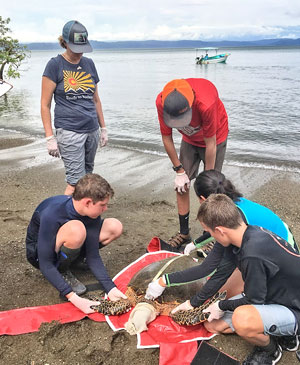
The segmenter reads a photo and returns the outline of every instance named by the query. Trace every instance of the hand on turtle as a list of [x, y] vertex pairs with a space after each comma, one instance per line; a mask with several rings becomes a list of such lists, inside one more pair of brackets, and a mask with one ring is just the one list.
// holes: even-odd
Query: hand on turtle
[[60, 155], [57, 143], [56, 137], [53, 134], [52, 136], [46, 137], [47, 148], [48, 150], [48, 154], [54, 157], [60, 157]]
[[178, 311], [185, 311], [194, 309], [194, 307], [190, 304], [190, 300], [188, 300], [186, 301], [173, 309], [171, 312], [173, 314], [177, 312]]
[[107, 145], [108, 139], [108, 135], [106, 127], [102, 127], [101, 129], [100, 127], [101, 132], [100, 139], [100, 147], [103, 147]]
[[111, 289], [108, 293], [108, 298], [112, 301], [116, 301], [122, 299], [127, 299], [127, 296], [120, 291], [117, 287], [115, 287]]
[[71, 303], [79, 309], [86, 314], [94, 313], [95, 312], [93, 309], [89, 308], [94, 305], [99, 305], [100, 303], [100, 302], [87, 299], [79, 296], [75, 293], [73, 293], [68, 299]]
[[205, 309], [204, 308], [203, 313], [210, 313], [210, 315], [207, 320], [209, 322], [213, 321], [214, 320], [220, 319], [224, 315], [224, 311], [222, 311], [219, 307], [219, 302], [221, 301], [217, 301], [209, 306]]
[[160, 285], [164, 282], [164, 281], [163, 277], [158, 279], [153, 282], [149, 283], [148, 288], [147, 287], [145, 298], [150, 300], [154, 300], [155, 299], [161, 295], [165, 289], [165, 286]]
[[187, 255], [189, 255], [192, 251], [196, 249], [196, 247], [194, 243], [195, 242], [189, 242], [191, 243], [187, 244], [184, 250], [184, 254]]
[[176, 176], [174, 184], [174, 191], [175, 189], [178, 193], [182, 194], [186, 192], [186, 188], [188, 190], [190, 187], [190, 181], [186, 173], [184, 172], [182, 173], [177, 173]]

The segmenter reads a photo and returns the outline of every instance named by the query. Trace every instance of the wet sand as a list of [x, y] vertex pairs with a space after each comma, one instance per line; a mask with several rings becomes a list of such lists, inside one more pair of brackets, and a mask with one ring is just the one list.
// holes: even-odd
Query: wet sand
[[[65, 186], [62, 160], [52, 158], [46, 154], [44, 141], [35, 139], [28, 144], [28, 136], [10, 136], [0, 137], [0, 181], [1, 185], [0, 196], [1, 201], [0, 214], [1, 235], [0, 240], [0, 256], [1, 290], [0, 310], [7, 310], [21, 307], [54, 304], [60, 302], [57, 291], [32, 267], [26, 262], [24, 240], [27, 226], [34, 209], [40, 201], [47, 197], [63, 193]], [[169, 159], [165, 157], [143, 154], [123, 149], [116, 149], [108, 146], [99, 151], [96, 158], [95, 171], [107, 179], [115, 189], [115, 195], [105, 216], [117, 217], [124, 224], [124, 233], [118, 240], [101, 252], [105, 265], [112, 277], [131, 262], [145, 253], [146, 246], [154, 235], [166, 240], [178, 230], [177, 210], [173, 182], [174, 176]], [[39, 332], [20, 336], [0, 336], [0, 363], [13, 364], [158, 364], [159, 354], [158, 349], [136, 350], [136, 336], [129, 336], [126, 332], [113, 333], [106, 323], [96, 323], [89, 320], [85, 320], [75, 323], [62, 325], [53, 323], [43, 325]], [[246, 198], [250, 198], [271, 208], [289, 224], [298, 242], [300, 242], [300, 178], [299, 174], [279, 171], [238, 167], [225, 165], [223, 171], [243, 193]], [[210, 341], [241, 361], [252, 347], [234, 335], [232, 336], [217, 336]], [[193, 190], [191, 196], [191, 232], [195, 239], [202, 229], [195, 218], [198, 206]], [[281, 364], [298, 364], [294, 354], [284, 354]], [[86, 284], [96, 281], [90, 273], [79, 273], [78, 277]]]

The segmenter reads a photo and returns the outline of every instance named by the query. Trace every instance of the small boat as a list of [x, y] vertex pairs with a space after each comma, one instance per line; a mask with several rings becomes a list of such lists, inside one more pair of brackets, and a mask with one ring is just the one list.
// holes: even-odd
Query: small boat
[[[196, 64], [206, 64], [221, 63], [225, 63], [230, 53], [217, 54], [218, 48], [212, 47], [208, 47], [204, 48], [196, 48]], [[214, 50], [216, 51], [216, 55], [212, 56], [208, 56], [208, 52]], [[201, 57], [198, 56], [198, 55], [200, 51], [205, 51], [205, 56], [201, 55]]]
[[13, 86], [10, 84], [1, 79], [0, 80], [0, 97], [6, 94]]

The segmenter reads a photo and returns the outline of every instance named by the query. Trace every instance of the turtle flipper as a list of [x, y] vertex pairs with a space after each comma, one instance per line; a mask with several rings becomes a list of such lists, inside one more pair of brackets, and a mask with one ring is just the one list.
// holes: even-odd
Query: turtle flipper
[[201, 308], [200, 307], [194, 308], [196, 309], [185, 311], [187, 310], [180, 310], [173, 314], [171, 313], [170, 315], [173, 320], [177, 323], [181, 325], [185, 325], [189, 326], [196, 325], [203, 322], [207, 320], [209, 316], [209, 313], [203, 313]]
[[196, 325], [203, 322], [207, 320], [210, 314], [211, 313], [203, 313], [203, 310], [207, 308], [210, 305], [214, 303], [219, 300], [224, 300], [226, 297], [226, 291], [220, 293], [219, 292], [214, 295], [210, 300], [201, 306], [197, 307], [193, 308], [195, 309], [185, 311], [183, 310], [178, 311], [173, 314], [171, 312], [170, 316], [175, 322], [181, 325]]
[[226, 290], [222, 292], [218, 292], [206, 302], [201, 306], [197, 308], [202, 308], [202, 310], [206, 308], [210, 305], [220, 300], [224, 300], [226, 298], [227, 292]]
[[96, 299], [101, 303], [98, 305], [91, 306], [91, 308], [97, 312], [101, 313], [105, 315], [119, 315], [127, 312], [131, 307], [132, 306], [129, 300], [123, 299], [121, 299], [117, 301], [112, 301], [105, 299]]

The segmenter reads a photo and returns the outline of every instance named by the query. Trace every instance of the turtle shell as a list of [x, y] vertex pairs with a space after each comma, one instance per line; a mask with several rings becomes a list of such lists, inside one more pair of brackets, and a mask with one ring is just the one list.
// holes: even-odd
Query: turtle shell
[[[146, 266], [133, 276], [128, 286], [134, 291], [137, 296], [144, 296], [149, 283], [153, 280], [165, 274], [180, 271], [200, 265], [200, 262], [196, 262], [191, 256], [185, 255], [179, 255], [154, 262]], [[180, 303], [189, 299], [199, 291], [205, 283], [207, 279], [203, 278], [196, 281], [177, 286], [167, 287], [161, 296], [156, 300], [161, 303], [174, 302]]]
[[92, 306], [94, 310], [104, 314], [112, 315], [116, 315], [124, 313], [129, 310], [129, 308], [140, 302], [146, 302], [153, 305], [158, 313], [165, 315], [169, 315], [170, 311], [179, 304], [189, 299], [199, 291], [206, 282], [206, 278], [199, 279], [199, 280], [166, 288], [161, 296], [154, 301], [147, 300], [144, 296], [149, 283], [165, 274], [180, 271], [200, 265], [200, 262], [195, 261], [191, 256], [185, 255], [178, 256], [175, 256], [154, 262], [146, 266], [133, 276], [129, 283], [128, 288], [126, 292], [127, 300], [122, 299], [115, 302], [93, 297], [91, 299], [99, 301], [100, 305]]

